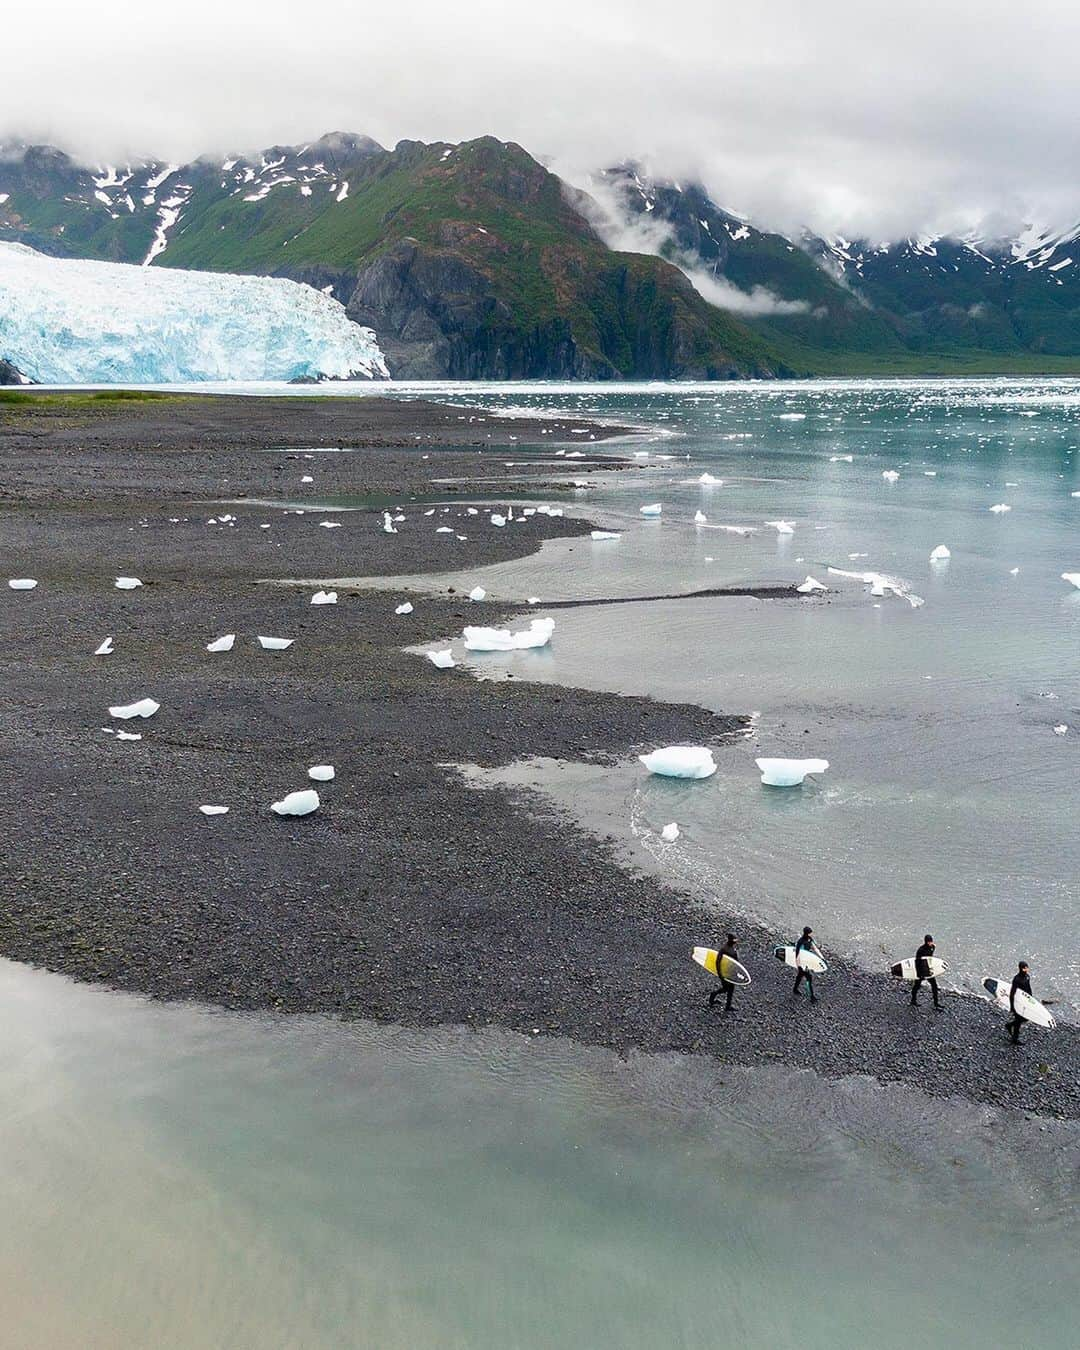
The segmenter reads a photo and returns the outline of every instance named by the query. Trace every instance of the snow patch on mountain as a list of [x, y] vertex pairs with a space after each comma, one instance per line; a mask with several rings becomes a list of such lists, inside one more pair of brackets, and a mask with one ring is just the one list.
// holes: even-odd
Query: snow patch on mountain
[[281, 380], [354, 377], [389, 378], [374, 332], [349, 320], [341, 303], [308, 286], [285, 279], [212, 273], [48, 257], [24, 245], [0, 242], [0, 354], [33, 381], [44, 383], [165, 383], [204, 380]]

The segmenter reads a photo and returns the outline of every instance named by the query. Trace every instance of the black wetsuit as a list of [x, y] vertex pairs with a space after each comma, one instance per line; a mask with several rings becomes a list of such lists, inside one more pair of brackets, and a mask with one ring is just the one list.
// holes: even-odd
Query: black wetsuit
[[917, 978], [913, 985], [911, 997], [912, 1006], [918, 1003], [918, 993], [924, 980], [928, 982], [933, 993], [934, 1007], [941, 1007], [938, 985], [936, 979], [931, 974], [928, 959], [934, 955], [934, 947], [928, 944], [924, 944], [919, 947], [915, 955]]
[[1023, 1018], [1015, 1009], [1015, 996], [1018, 990], [1022, 991], [1030, 995], [1032, 991], [1029, 975], [1019, 971], [1012, 981], [1010, 992], [1010, 1009], [1013, 1015], [1005, 1027], [1011, 1031], [1012, 1040], [1014, 1044], [1019, 1044], [1020, 1030], [1027, 1019]]
[[[718, 998], [722, 995], [726, 995], [725, 1011], [731, 1011], [735, 984], [720, 976], [720, 988], [712, 991], [709, 997], [709, 1006], [713, 1006]], [[738, 953], [735, 943], [727, 943], [719, 950], [718, 967], [718, 972], [721, 965], [720, 957], [727, 956], [734, 960], [739, 960]]]
[[[811, 1002], [817, 1001], [814, 991], [812, 972], [797, 966], [797, 972], [794, 987], [794, 994], [798, 995], [804, 978], [807, 984]], [[796, 962], [800, 952], [805, 950], [819, 954], [813, 939], [800, 936], [795, 945]]]

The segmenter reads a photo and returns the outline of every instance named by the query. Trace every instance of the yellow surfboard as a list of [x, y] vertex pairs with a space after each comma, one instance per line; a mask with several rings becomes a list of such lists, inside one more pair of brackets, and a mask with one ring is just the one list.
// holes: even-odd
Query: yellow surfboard
[[748, 986], [752, 982], [749, 973], [741, 963], [726, 955], [721, 955], [717, 950], [699, 946], [692, 949], [692, 957], [695, 962], [712, 974], [733, 984]]

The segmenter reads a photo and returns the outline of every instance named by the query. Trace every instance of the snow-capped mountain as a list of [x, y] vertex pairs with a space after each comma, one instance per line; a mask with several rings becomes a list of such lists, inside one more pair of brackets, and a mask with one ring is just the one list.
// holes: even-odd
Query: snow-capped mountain
[[238, 276], [49, 257], [20, 244], [0, 243], [0, 356], [25, 377], [39, 383], [166, 383], [199, 380], [282, 380], [388, 376], [374, 332], [351, 322], [338, 302], [308, 286], [282, 279]]

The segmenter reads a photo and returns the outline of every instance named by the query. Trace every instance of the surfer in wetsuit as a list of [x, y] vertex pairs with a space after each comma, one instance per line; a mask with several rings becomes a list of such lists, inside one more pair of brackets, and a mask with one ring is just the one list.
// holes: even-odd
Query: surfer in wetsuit
[[[822, 956], [813, 938], [811, 927], [806, 926], [795, 945], [795, 955], [797, 964], [800, 952], [806, 951]], [[798, 995], [804, 978], [807, 984], [811, 1002], [817, 1001], [814, 991], [812, 973], [811, 971], [797, 966], [797, 972], [793, 991], [794, 995]]]
[[942, 1006], [937, 982], [931, 971], [929, 960], [934, 954], [936, 945], [931, 934], [925, 934], [924, 943], [918, 949], [915, 955], [915, 967], [916, 979], [912, 987], [911, 1004], [915, 1007], [918, 1003], [918, 994], [924, 979], [928, 982], [933, 994], [934, 1007], [940, 1010]]
[[[709, 996], [709, 1007], [714, 1006], [716, 1001], [722, 994], [726, 996], [724, 1012], [731, 1012], [735, 984], [725, 979], [720, 975], [720, 988], [712, 991]], [[722, 959], [725, 955], [735, 961], [739, 960], [735, 935], [730, 933], [726, 937], [725, 945], [720, 949], [717, 963], [718, 971], [722, 968]]]
[[1029, 967], [1027, 961], [1019, 961], [1017, 974], [1013, 978], [1010, 991], [1010, 1010], [1013, 1016], [1006, 1024], [1006, 1029], [1011, 1032], [1011, 1040], [1014, 1045], [1020, 1045], [1020, 1031], [1022, 1026], [1027, 1020], [1018, 1013], [1015, 1006], [1015, 999], [1018, 991], [1032, 995]]

